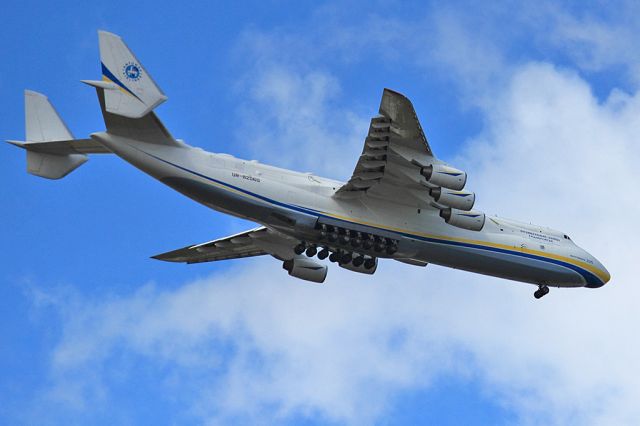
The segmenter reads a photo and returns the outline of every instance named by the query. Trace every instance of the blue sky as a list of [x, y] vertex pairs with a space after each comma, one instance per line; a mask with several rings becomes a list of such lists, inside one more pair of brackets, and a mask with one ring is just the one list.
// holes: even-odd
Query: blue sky
[[640, 55], [635, 43], [640, 33], [640, 9], [632, 2], [538, 2], [501, 1], [480, 7], [474, 2], [295, 2], [115, 2], [98, 4], [24, 1], [3, 5], [0, 52], [5, 59], [0, 69], [0, 138], [17, 140], [24, 136], [23, 89], [45, 92], [77, 138], [104, 129], [94, 91], [78, 82], [99, 77], [97, 29], [120, 33], [170, 99], [156, 111], [174, 135], [202, 148], [341, 179], [348, 177], [360, 151], [370, 116], [375, 115], [384, 86], [410, 96], [436, 155], [468, 171], [483, 210], [563, 229], [611, 269], [613, 282], [602, 290], [555, 290], [540, 303], [534, 303], [531, 287], [432, 266], [423, 269], [384, 263], [373, 278], [333, 270], [324, 286], [310, 286], [287, 277], [277, 262], [267, 258], [190, 266], [161, 263], [148, 256], [246, 229], [253, 225], [203, 208], [111, 156], [97, 156], [60, 182], [26, 175], [24, 153], [9, 145], [1, 145], [2, 259], [0, 278], [0, 422], [8, 424], [268, 423], [297, 424], [638, 424], [640, 348], [634, 335], [638, 325], [633, 267], [638, 254], [631, 236], [638, 234], [637, 132], [640, 128]]

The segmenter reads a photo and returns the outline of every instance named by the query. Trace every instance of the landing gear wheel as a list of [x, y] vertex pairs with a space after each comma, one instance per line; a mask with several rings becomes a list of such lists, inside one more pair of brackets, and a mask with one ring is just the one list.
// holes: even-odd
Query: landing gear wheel
[[317, 255], [320, 260], [323, 260], [329, 256], [329, 251], [325, 248], [324, 248], [318, 252], [318, 255]]
[[352, 261], [353, 257], [353, 255], [352, 254], [347, 252], [341, 256], [340, 261], [341, 264], [348, 264]]
[[376, 262], [374, 258], [369, 258], [364, 261], [364, 268], [368, 270], [372, 268], [376, 265]]
[[538, 290], [534, 292], [534, 297], [537, 299], [539, 299], [548, 294], [550, 290], [549, 289], [547, 285], [540, 285]]

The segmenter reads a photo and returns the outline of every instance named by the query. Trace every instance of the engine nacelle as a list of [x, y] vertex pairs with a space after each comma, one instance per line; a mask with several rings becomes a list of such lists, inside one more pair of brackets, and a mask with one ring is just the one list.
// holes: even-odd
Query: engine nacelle
[[289, 275], [300, 279], [318, 283], [324, 282], [327, 274], [328, 267], [307, 258], [297, 257], [283, 262], [283, 269], [288, 271]]
[[471, 210], [475, 202], [475, 194], [467, 191], [459, 191], [439, 187], [431, 189], [430, 193], [436, 202], [448, 207], [467, 211]]
[[[377, 268], [378, 262], [378, 258], [374, 258], [369, 261], [373, 261], [373, 265], [365, 264], [364, 263], [356, 267], [353, 263], [344, 264], [340, 263], [339, 266], [343, 268], [351, 271], [370, 275], [374, 274]], [[371, 266], [368, 268], [365, 266]]]
[[464, 188], [467, 178], [467, 173], [444, 164], [432, 164], [421, 169], [420, 173], [425, 177], [427, 181], [434, 185], [455, 190], [460, 190]]
[[477, 211], [465, 211], [449, 208], [451, 209], [440, 210], [440, 216], [445, 219], [446, 223], [464, 229], [475, 231], [481, 231], [484, 225], [486, 217], [484, 213]]

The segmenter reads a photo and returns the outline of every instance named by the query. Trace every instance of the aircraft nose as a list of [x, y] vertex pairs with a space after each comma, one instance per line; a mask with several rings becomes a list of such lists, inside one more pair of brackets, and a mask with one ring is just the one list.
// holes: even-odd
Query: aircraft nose
[[586, 285], [587, 287], [596, 288], [600, 287], [604, 285], [610, 281], [611, 276], [608, 270], [604, 266], [601, 262], [594, 258], [593, 257], [594, 262], [594, 266], [595, 266], [597, 270], [596, 275], [598, 279], [598, 282], [591, 282]]
[[610, 281], [611, 276], [608, 270], [601, 264], [600, 265], [600, 266], [602, 273], [603, 284], [605, 284]]

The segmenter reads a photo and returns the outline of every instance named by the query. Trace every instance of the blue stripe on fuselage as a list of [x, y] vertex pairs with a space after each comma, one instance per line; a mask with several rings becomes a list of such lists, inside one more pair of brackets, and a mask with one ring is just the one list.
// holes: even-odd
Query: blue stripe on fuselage
[[[401, 235], [405, 237], [432, 243], [442, 244], [483, 250], [522, 257], [554, 264], [568, 268], [578, 273], [584, 277], [587, 287], [593, 288], [602, 287], [605, 283], [592, 273], [576, 265], [558, 260], [536, 255], [511, 250], [471, 243], [446, 240], [412, 234], [369, 225], [358, 224], [358, 225], [393, 233]], [[283, 203], [216, 179], [178, 165], [136, 148], [140, 151], [160, 161], [187, 172], [202, 178], [230, 188], [256, 198], [268, 203], [291, 210], [320, 217], [328, 218], [351, 224], [357, 224], [357, 223], [325, 214], [316, 210], [294, 205]]]

